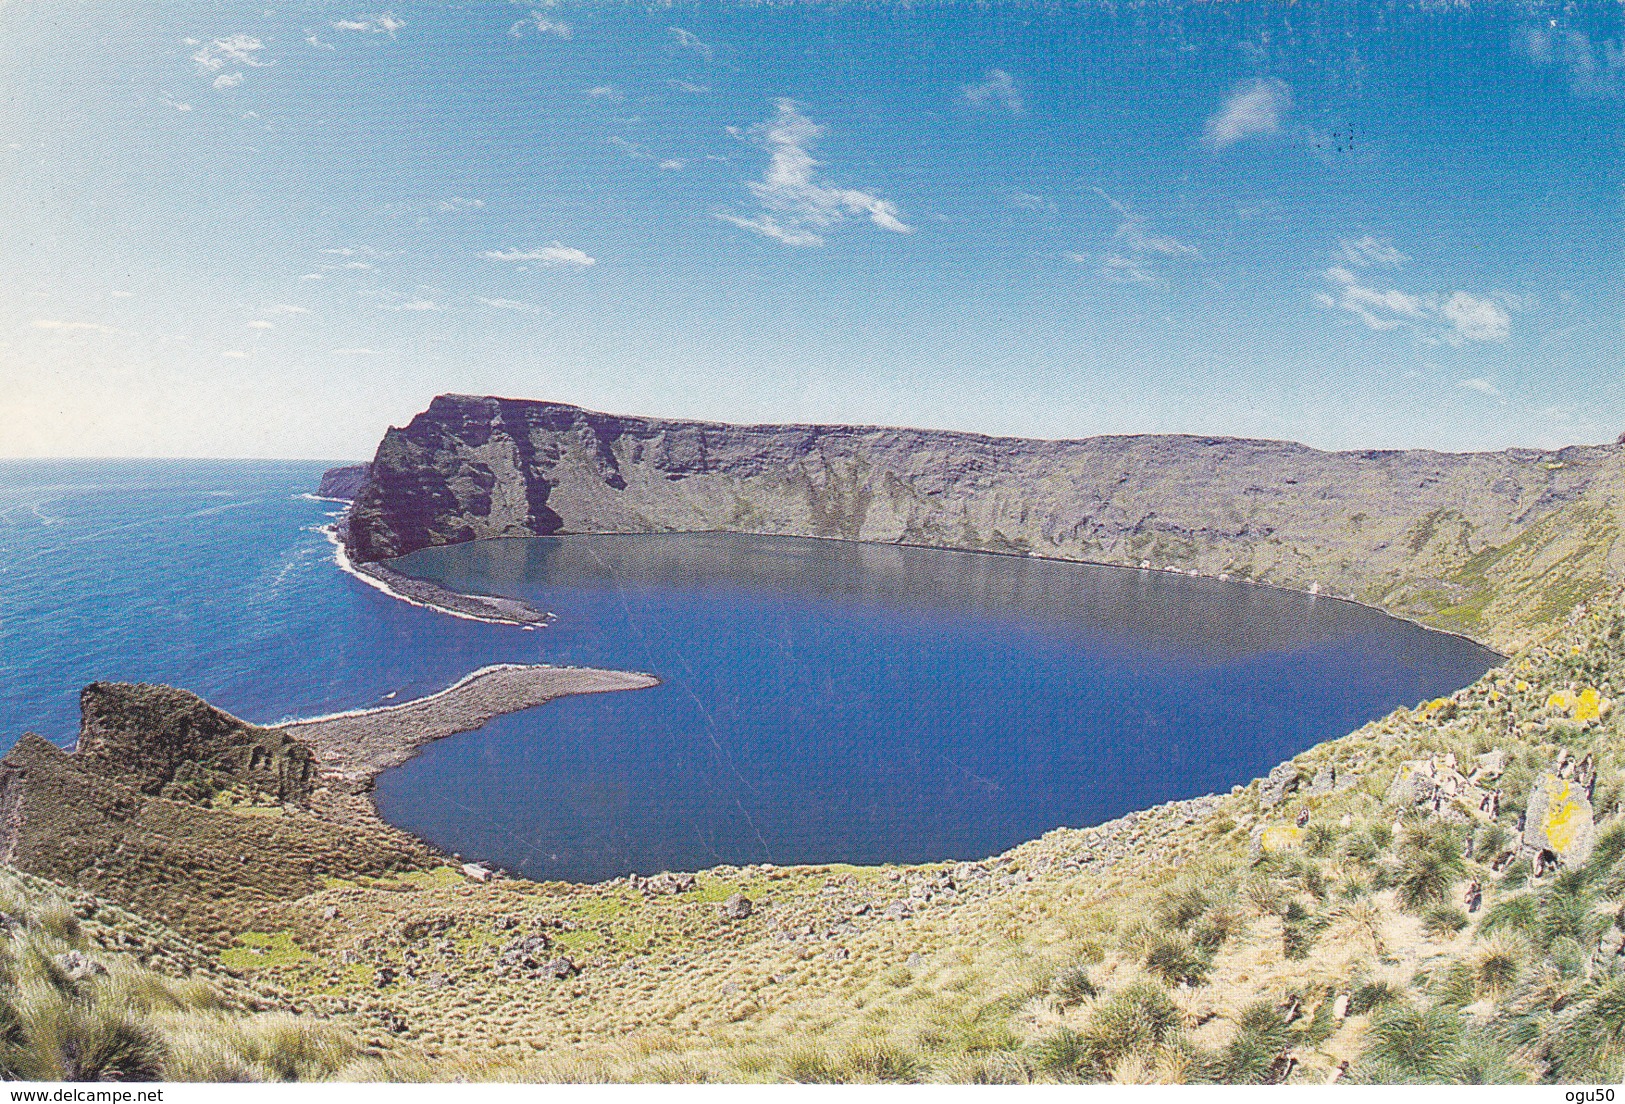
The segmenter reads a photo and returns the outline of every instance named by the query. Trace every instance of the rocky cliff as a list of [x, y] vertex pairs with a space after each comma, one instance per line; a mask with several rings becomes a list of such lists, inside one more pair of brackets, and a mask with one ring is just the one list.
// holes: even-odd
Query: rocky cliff
[[389, 430], [350, 511], [348, 542], [357, 561], [385, 560], [428, 546], [499, 536], [597, 532], [726, 531], [930, 545], [1189, 571], [1349, 596], [1510, 647], [1616, 583], [1625, 567], [1625, 548], [1618, 547], [1625, 452], [1619, 445], [1456, 455], [1427, 451], [1322, 452], [1293, 443], [1193, 436], [1136, 436], [1044, 441], [923, 430], [838, 426], [740, 426], [607, 415], [553, 402], [442, 395], [405, 427]]
[[327, 470], [323, 475], [317, 493], [319, 497], [346, 500], [352, 500], [357, 492], [365, 483], [369, 470], [369, 464], [359, 464], [339, 467]]

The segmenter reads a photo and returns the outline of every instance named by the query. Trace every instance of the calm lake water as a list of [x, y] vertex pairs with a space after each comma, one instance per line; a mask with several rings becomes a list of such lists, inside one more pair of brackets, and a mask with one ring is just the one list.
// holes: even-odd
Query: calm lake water
[[310, 463], [0, 462], [0, 743], [31, 729], [67, 746], [77, 727], [77, 691], [93, 679], [170, 682], [258, 723], [407, 699], [496, 661], [585, 664], [650, 671], [665, 681], [651, 690], [566, 699], [439, 743], [378, 781], [379, 806], [389, 819], [447, 848], [536, 877], [586, 879], [731, 862], [896, 861], [983, 857], [1060, 825], [1087, 825], [1151, 803], [1229, 788], [1304, 748], [1390, 710], [1464, 686], [1498, 658], [1490, 651], [1342, 602], [1186, 577], [998, 556], [754, 537], [671, 535], [510, 540], [423, 551], [397, 563], [403, 570], [456, 587], [527, 598], [559, 618], [536, 633], [454, 619], [398, 603], [338, 572], [321, 531], [337, 506], [304, 498], [324, 466]]
[[562, 701], [438, 744], [378, 780], [379, 805], [389, 819], [434, 841], [539, 877], [592, 877], [739, 862], [889, 862], [982, 857], [1061, 825], [1091, 825], [1135, 808], [1245, 783], [1286, 757], [1392, 709], [1469, 683], [1498, 658], [1486, 650], [1355, 605], [1235, 583], [1008, 556], [733, 535], [642, 535], [501, 540], [419, 552], [396, 563], [404, 571], [454, 588], [522, 597], [559, 615], [546, 632], [549, 654], [564, 662], [650, 671], [666, 681], [649, 690]]

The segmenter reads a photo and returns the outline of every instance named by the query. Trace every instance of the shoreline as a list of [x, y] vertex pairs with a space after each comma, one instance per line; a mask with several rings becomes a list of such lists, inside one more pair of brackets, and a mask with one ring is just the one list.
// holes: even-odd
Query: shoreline
[[391, 598], [416, 607], [458, 618], [487, 624], [518, 627], [528, 631], [545, 626], [554, 619], [553, 615], [521, 601], [493, 596], [461, 593], [423, 580], [416, 579], [378, 563], [357, 564], [349, 556], [339, 532], [339, 521], [320, 528], [334, 548], [334, 561], [341, 571]]

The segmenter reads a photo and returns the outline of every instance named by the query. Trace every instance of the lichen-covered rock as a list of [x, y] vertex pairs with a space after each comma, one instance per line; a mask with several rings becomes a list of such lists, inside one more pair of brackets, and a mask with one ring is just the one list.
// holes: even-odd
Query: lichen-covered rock
[[1523, 836], [1524, 847], [1537, 851], [1550, 851], [1565, 866], [1571, 867], [1583, 864], [1590, 855], [1595, 843], [1595, 826], [1591, 802], [1584, 786], [1573, 778], [1565, 778], [1552, 771], [1545, 771], [1537, 778], [1528, 803]]
[[1250, 837], [1251, 847], [1255, 853], [1268, 853], [1294, 849], [1301, 846], [1306, 834], [1304, 829], [1290, 825], [1279, 824], [1269, 825], [1257, 825], [1253, 830]]

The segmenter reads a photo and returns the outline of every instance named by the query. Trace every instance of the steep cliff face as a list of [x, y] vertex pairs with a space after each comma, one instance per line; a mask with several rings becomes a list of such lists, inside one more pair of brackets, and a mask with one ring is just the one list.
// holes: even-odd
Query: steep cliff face
[[1293, 443], [1184, 436], [1105, 437], [1044, 442], [937, 431], [841, 426], [743, 426], [612, 416], [557, 403], [444, 395], [403, 429], [390, 429], [353, 504], [347, 533], [351, 552], [361, 562], [390, 558], [428, 546], [500, 536], [598, 532], [724, 531], [930, 545], [1195, 571], [1351, 596], [1507, 646], [1617, 583], [1625, 564], [1625, 548], [1617, 547], [1625, 450], [1615, 446], [1461, 454], [1409, 451], [1326, 453]]
[[347, 500], [352, 500], [359, 489], [365, 484], [369, 470], [369, 464], [357, 464], [328, 469], [323, 475], [317, 491], [319, 497]]

